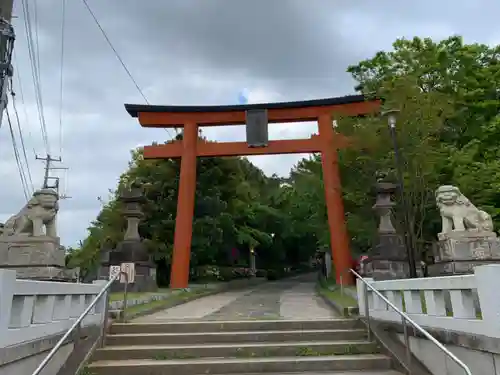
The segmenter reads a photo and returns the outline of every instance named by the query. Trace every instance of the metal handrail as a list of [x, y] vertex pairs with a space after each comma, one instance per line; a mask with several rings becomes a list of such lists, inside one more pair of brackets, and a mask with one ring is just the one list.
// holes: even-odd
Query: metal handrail
[[[128, 282], [128, 275], [124, 272], [119, 272], [112, 276], [109, 280], [101, 290], [90, 304], [76, 320], [72, 325], [56, 344], [39, 365], [34, 371], [31, 375], [39, 375], [41, 372], [47, 365], [56, 353], [61, 347], [74, 330], [78, 328], [81, 324], [84, 319], [89, 313], [92, 309], [99, 301], [103, 295], [107, 292], [113, 283], [118, 277], [125, 276], [125, 300], [126, 298], [126, 289]], [[108, 306], [105, 306], [104, 313], [103, 321], [104, 331], [107, 323], [107, 312]], [[126, 303], [126, 300], [123, 302]]]
[[[467, 375], [472, 375], [472, 374], [468, 366], [457, 357], [422, 327], [414, 321], [404, 312], [397, 307], [360, 275], [352, 269], [349, 271], [356, 276], [360, 281], [380, 298], [400, 315], [403, 321], [405, 338], [407, 350], [409, 350], [408, 334], [406, 328], [406, 321], [412, 325], [417, 330], [440, 349], [460, 367], [464, 370]], [[368, 330], [370, 333], [370, 322], [368, 300], [366, 290], [365, 291], [364, 301], [365, 315], [367, 320]]]

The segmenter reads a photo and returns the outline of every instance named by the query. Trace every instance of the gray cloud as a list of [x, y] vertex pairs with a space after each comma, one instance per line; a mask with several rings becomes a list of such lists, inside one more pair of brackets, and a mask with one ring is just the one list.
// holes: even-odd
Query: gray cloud
[[[252, 102], [308, 99], [349, 94], [353, 89], [353, 82], [345, 70], [348, 65], [373, 55], [377, 50], [388, 49], [396, 38], [418, 35], [442, 38], [454, 33], [463, 35], [467, 41], [498, 43], [500, 35], [492, 33], [491, 27], [500, 8], [493, 0], [460, 3], [448, 1], [396, 2], [334, 2], [326, 0], [301, 1], [237, 0], [168, 0], [112, 0], [104, 1], [88, 0], [98, 19], [152, 104], [235, 104], [239, 90], [248, 89]], [[123, 103], [144, 103], [132, 84], [81, 1], [67, 1], [64, 72], [63, 140], [62, 154], [64, 165], [71, 167], [65, 179], [71, 198], [61, 203], [60, 233], [64, 244], [71, 245], [84, 238], [86, 228], [99, 211], [98, 196], [107, 197], [109, 189], [115, 187], [120, 174], [127, 168], [131, 148], [170, 138], [168, 133], [159, 129], [144, 129], [124, 111]], [[41, 77], [45, 114], [52, 153], [59, 156], [59, 100], [61, 0], [37, 1]], [[38, 121], [20, 1], [16, 3], [16, 61], [22, 84], [14, 80], [18, 108], [35, 185], [42, 184], [43, 163], [34, 160], [34, 148], [39, 155], [45, 154]], [[0, 131], [0, 177], [2, 181], [0, 219], [4, 219], [21, 208], [24, 199], [12, 152], [8, 128], [5, 122]], [[300, 156], [251, 157], [265, 172], [285, 175]], [[271, 138], [305, 137], [316, 130], [315, 124], [272, 124]], [[209, 139], [227, 140], [244, 140], [244, 128], [207, 128], [203, 130]], [[14, 119], [12, 105], [9, 112]], [[24, 105], [20, 94], [22, 86]]]

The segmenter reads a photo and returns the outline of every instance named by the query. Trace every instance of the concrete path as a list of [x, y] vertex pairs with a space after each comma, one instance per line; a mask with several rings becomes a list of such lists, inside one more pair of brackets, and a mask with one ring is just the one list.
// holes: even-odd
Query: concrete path
[[327, 306], [323, 299], [316, 294], [315, 287], [315, 282], [300, 282], [291, 288], [283, 291], [280, 298], [280, 316], [286, 319], [326, 319], [331, 318], [333, 313], [330, 307]]
[[156, 313], [132, 320], [135, 322], [152, 322], [166, 320], [177, 320], [181, 319], [190, 320], [194, 320], [202, 318], [215, 312], [224, 306], [230, 304], [239, 298], [252, 292], [252, 290], [243, 290], [245, 291], [231, 292], [225, 292], [200, 298]]
[[333, 313], [315, 293], [315, 279], [313, 274], [286, 280], [266, 283], [254, 288], [240, 291], [222, 293], [205, 297], [144, 317], [136, 318], [134, 322], [156, 322], [176, 320], [234, 320], [257, 319], [326, 319], [336, 317]]

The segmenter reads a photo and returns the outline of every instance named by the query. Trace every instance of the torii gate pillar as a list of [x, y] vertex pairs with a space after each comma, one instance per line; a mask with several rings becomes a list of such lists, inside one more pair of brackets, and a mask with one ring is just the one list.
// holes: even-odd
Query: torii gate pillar
[[189, 269], [191, 249], [193, 217], [194, 212], [196, 181], [196, 171], [197, 161], [196, 146], [198, 142], [198, 125], [195, 123], [185, 123], [184, 128], [179, 187], [178, 194], [177, 211], [174, 238], [174, 248], [170, 284], [171, 288], [187, 288], [189, 280]]
[[349, 247], [349, 238], [346, 226], [339, 166], [338, 163], [338, 152], [337, 148], [333, 147], [335, 140], [335, 133], [332, 124], [332, 119], [331, 115], [322, 115], [318, 120], [318, 129], [323, 145], [321, 152], [324, 189], [330, 235], [331, 250], [333, 264], [335, 268], [336, 278], [339, 284], [345, 280], [349, 280], [351, 274], [346, 272], [351, 268], [352, 262], [351, 253]]

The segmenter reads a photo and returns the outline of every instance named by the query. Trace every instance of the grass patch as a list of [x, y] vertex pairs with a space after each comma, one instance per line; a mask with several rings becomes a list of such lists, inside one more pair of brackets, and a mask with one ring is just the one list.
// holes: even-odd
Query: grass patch
[[[153, 295], [163, 294], [167, 294], [170, 290], [162, 288], [161, 289], [157, 289], [159, 290], [155, 292], [141, 292], [143, 293], [135, 292], [131, 292], [127, 293], [127, 300], [139, 299], [140, 298], [147, 297]], [[124, 295], [123, 291], [120, 292], [110, 293], [109, 297], [109, 301], [112, 302], [119, 301], [123, 301]]]
[[154, 356], [153, 359], [156, 360], [165, 360], [184, 359], [192, 359], [197, 358], [196, 356], [185, 353], [167, 352], [168, 353], [160, 353]]
[[340, 289], [334, 290], [323, 289], [322, 292], [326, 297], [338, 303], [343, 307], [356, 307], [357, 305], [357, 301], [353, 298], [345, 293], [343, 295]]
[[333, 279], [327, 279], [319, 282], [317, 288], [317, 292], [327, 298], [337, 303], [344, 308], [357, 307], [357, 301], [352, 297], [346, 293], [342, 293], [340, 286], [336, 285], [335, 280]]
[[[124, 298], [124, 293], [122, 292], [118, 292], [114, 293], [110, 293], [109, 300], [111, 302], [122, 301]], [[141, 298], [156, 293], [137, 293], [133, 292], [135, 293], [127, 293], [127, 300], [129, 300]]]
[[[303, 357], [347, 355], [370, 354], [380, 353], [380, 348], [375, 342], [368, 345], [364, 344], [351, 344], [328, 347], [318, 347], [314, 348], [303, 346], [292, 348], [282, 348], [278, 347], [272, 348], [254, 348], [242, 347], [234, 348], [231, 352], [226, 355], [226, 358], [266, 358], [280, 356], [290, 356]], [[157, 353], [151, 357], [155, 360], [164, 360], [187, 359], [199, 358], [192, 353], [183, 351], [168, 351], [166, 352]]]
[[183, 302], [187, 302], [198, 297], [213, 293], [213, 289], [201, 288], [192, 289], [188, 290], [183, 290], [179, 292], [175, 292], [166, 298], [132, 306], [128, 307], [125, 312], [125, 318], [128, 319], [133, 318], [139, 315], [144, 315], [150, 311], [156, 311], [162, 308], [167, 308], [178, 304]]
[[126, 317], [134, 316], [145, 311], [147, 311], [155, 309], [164, 305], [167, 303], [168, 299], [164, 299], [166, 300], [157, 300], [142, 304], [135, 305], [127, 308], [125, 312], [126, 313]]
[[96, 374], [86, 367], [85, 367], [77, 374], [80, 375], [96, 375]]
[[349, 344], [344, 346], [333, 349], [325, 350], [317, 350], [307, 347], [301, 347], [297, 349], [296, 356], [321, 356], [344, 355], [372, 354], [380, 353], [380, 349], [375, 343], [368, 348], [363, 348], [358, 345], [354, 344]]

